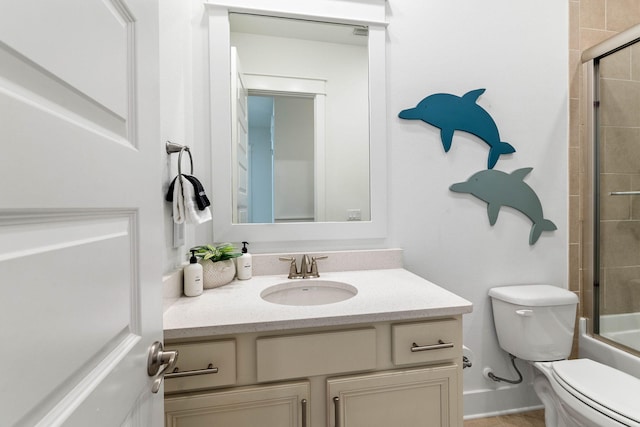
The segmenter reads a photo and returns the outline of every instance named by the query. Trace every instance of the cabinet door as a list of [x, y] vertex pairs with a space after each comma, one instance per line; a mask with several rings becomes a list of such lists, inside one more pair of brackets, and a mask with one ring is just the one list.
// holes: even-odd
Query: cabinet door
[[273, 427], [306, 427], [308, 418], [307, 403], [309, 399], [309, 382], [304, 382], [262, 386], [257, 386], [237, 388], [201, 394], [196, 394], [177, 397], [169, 397], [165, 399], [165, 427], [209, 427], [213, 426], [228, 427], [246, 427], [250, 426]]
[[458, 425], [457, 414], [457, 383], [458, 367], [454, 364], [420, 369], [392, 371], [372, 374], [328, 379], [328, 417], [330, 427], [449, 427]]

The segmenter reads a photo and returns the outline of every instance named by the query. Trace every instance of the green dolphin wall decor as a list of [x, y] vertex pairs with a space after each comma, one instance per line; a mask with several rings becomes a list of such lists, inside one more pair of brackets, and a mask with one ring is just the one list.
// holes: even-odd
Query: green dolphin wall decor
[[487, 211], [491, 227], [495, 224], [501, 207], [506, 206], [516, 209], [526, 215], [532, 222], [529, 240], [530, 245], [535, 244], [543, 231], [552, 231], [557, 229], [556, 225], [551, 221], [543, 217], [542, 205], [535, 191], [522, 180], [534, 169], [529, 167], [515, 170], [510, 174], [501, 171], [489, 169], [478, 172], [471, 176], [467, 181], [454, 184], [450, 186], [450, 191], [470, 194], [487, 203]]

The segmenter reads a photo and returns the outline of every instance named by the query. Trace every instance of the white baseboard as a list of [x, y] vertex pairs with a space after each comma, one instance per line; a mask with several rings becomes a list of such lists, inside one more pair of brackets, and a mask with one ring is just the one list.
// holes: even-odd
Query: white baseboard
[[494, 389], [485, 389], [466, 391], [463, 396], [464, 419], [469, 419], [482, 418], [540, 409], [544, 407], [536, 395], [531, 383], [527, 385], [513, 386], [505, 386]]

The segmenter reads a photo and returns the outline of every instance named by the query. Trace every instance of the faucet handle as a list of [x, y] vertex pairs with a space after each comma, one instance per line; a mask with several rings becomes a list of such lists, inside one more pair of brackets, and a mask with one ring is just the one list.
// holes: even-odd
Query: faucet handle
[[318, 271], [317, 262], [315, 261], [320, 260], [326, 259], [329, 257], [327, 256], [320, 256], [318, 257], [312, 257], [311, 268], [311, 269], [310, 273], [308, 277], [320, 277], [320, 275]]
[[290, 262], [290, 265], [288, 278], [291, 279], [301, 278], [302, 274], [297, 270], [296, 261], [295, 257], [279, 257], [280, 262], [281, 261], [285, 261]]

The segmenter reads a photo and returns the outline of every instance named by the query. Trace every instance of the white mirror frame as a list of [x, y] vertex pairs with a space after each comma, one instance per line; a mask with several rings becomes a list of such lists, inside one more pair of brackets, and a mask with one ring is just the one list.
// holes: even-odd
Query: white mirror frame
[[[213, 237], [215, 241], [240, 241], [248, 239], [255, 242], [346, 240], [386, 238], [387, 231], [386, 70], [386, 6], [384, 0], [353, 1], [345, 0], [340, 8], [336, 7], [336, 0], [316, 0], [312, 2], [295, 0], [213, 0], [205, 3], [206, 13], [205, 18], [208, 22], [209, 88], [210, 127], [209, 132], [212, 149], [212, 191]], [[229, 12], [239, 12], [369, 26], [369, 113], [370, 157], [370, 197], [371, 221], [256, 224], [234, 224], [232, 220], [231, 109], [230, 36]]]

